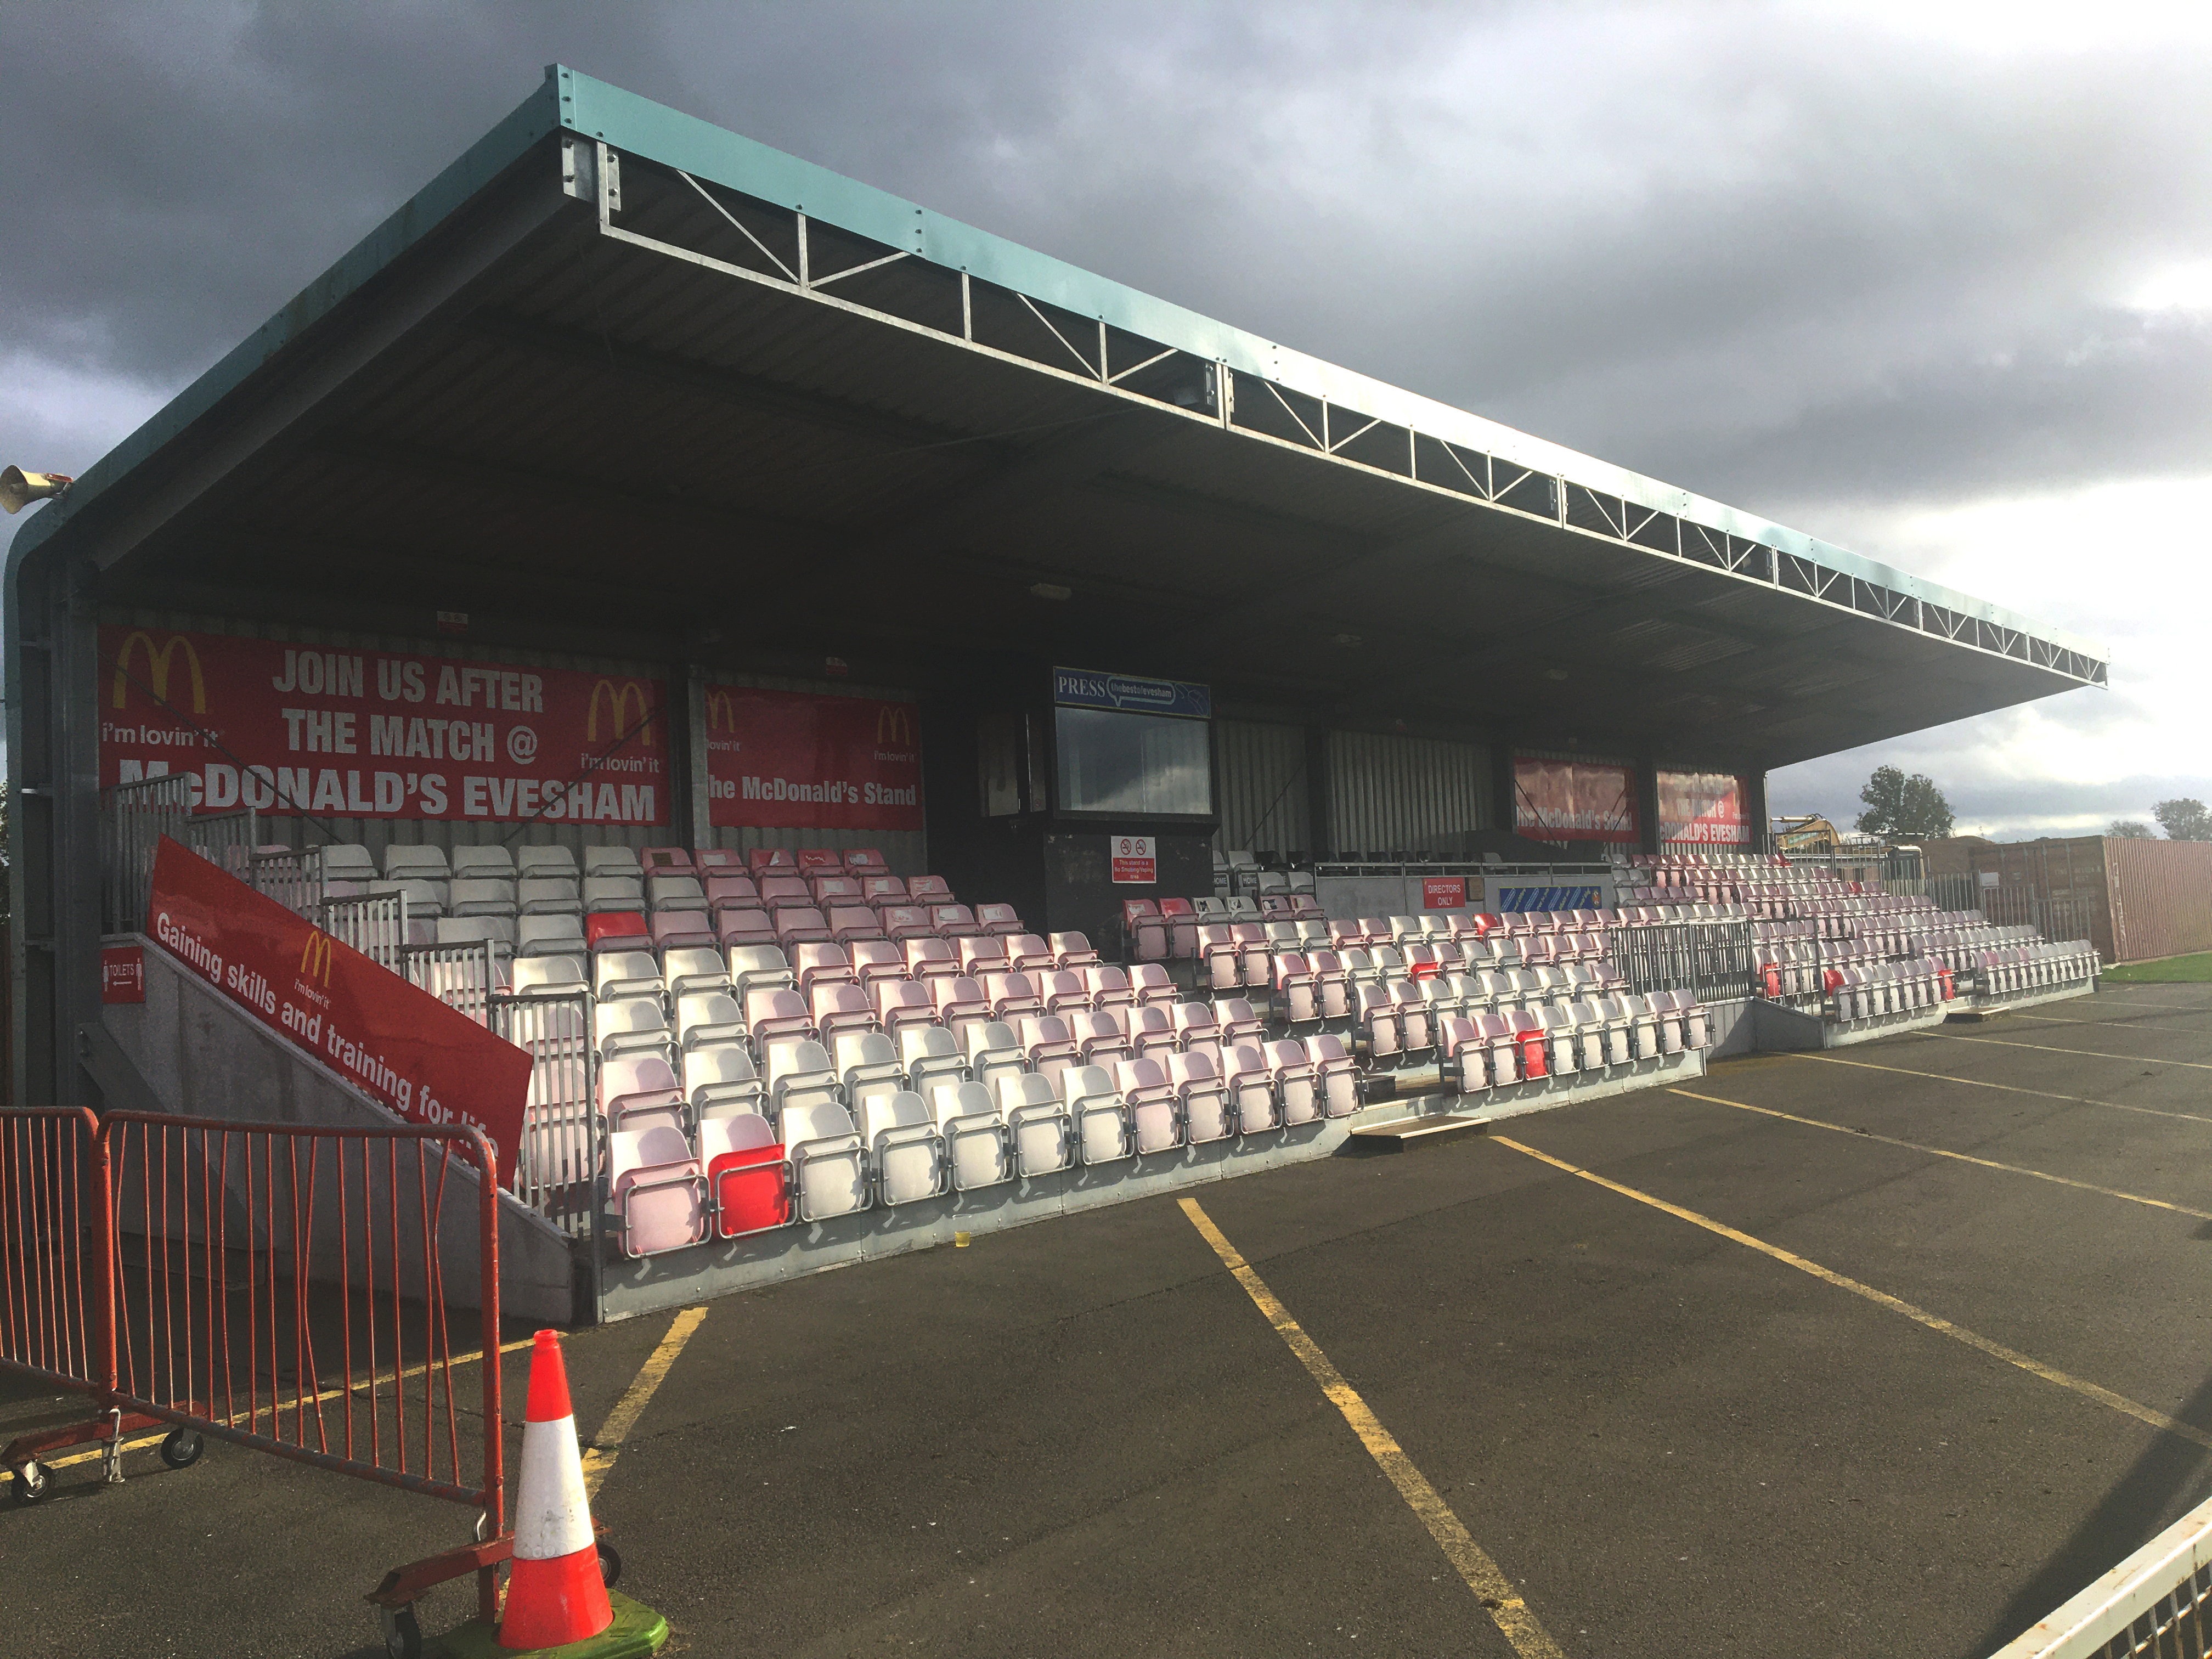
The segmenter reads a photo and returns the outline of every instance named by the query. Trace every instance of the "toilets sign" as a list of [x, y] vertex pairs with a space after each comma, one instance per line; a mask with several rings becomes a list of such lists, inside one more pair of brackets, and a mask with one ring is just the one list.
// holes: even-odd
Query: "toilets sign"
[[1112, 884], [1155, 885], [1158, 878], [1155, 837], [1147, 836], [1118, 836], [1110, 838]]

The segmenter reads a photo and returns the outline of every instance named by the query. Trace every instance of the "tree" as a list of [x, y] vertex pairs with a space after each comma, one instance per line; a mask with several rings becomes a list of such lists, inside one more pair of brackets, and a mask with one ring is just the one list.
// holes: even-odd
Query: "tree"
[[1856, 826], [1861, 831], [1893, 840], [1948, 837], [1954, 825], [1954, 814], [1941, 790], [1926, 775], [1906, 775], [1895, 767], [1877, 767], [1859, 796], [1868, 810], [1857, 817]]
[[2169, 839], [2179, 841], [2212, 842], [2212, 814], [2202, 801], [2189, 797], [2159, 802], [2153, 809], [2154, 815]]
[[2154, 831], [2150, 824], [2140, 820], [2127, 819], [2112, 821], [2106, 832], [2107, 837], [2126, 839], [2149, 839], [2154, 837]]

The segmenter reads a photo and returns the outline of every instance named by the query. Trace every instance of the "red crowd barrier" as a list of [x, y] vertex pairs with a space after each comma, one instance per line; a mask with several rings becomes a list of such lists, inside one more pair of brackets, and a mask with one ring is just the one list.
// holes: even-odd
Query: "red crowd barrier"
[[[0, 1451], [20, 1501], [44, 1494], [40, 1455], [89, 1441], [105, 1444], [110, 1481], [119, 1480], [122, 1438], [134, 1430], [169, 1425], [162, 1455], [179, 1468], [196, 1458], [204, 1436], [479, 1510], [475, 1543], [391, 1572], [371, 1601], [397, 1609], [433, 1584], [476, 1571], [482, 1616], [495, 1615], [495, 1568], [511, 1551], [504, 1513], [499, 1325], [497, 1167], [489, 1143], [477, 1130], [408, 1126], [337, 1130], [133, 1114], [0, 1109], [0, 1366], [92, 1397], [94, 1418], [21, 1437]], [[478, 1345], [456, 1353], [444, 1252], [464, 1231], [473, 1232]], [[457, 1371], [479, 1364], [478, 1418], [457, 1403]]]

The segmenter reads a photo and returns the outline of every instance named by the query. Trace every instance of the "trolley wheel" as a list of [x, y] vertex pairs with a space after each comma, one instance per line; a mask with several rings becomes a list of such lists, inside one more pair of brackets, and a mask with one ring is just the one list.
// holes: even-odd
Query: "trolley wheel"
[[169, 1468], [179, 1469], [187, 1468], [198, 1461], [204, 1449], [204, 1437], [198, 1433], [183, 1429], [178, 1429], [170, 1432], [161, 1442], [159, 1449], [161, 1457]]
[[16, 1504], [23, 1505], [36, 1504], [47, 1495], [50, 1485], [48, 1469], [34, 1461], [11, 1472], [11, 1495]]
[[380, 1607], [379, 1615], [387, 1659], [421, 1659], [424, 1650], [421, 1628], [413, 1607], [410, 1606], [395, 1610]]
[[622, 1559], [617, 1551], [611, 1545], [602, 1540], [596, 1543], [598, 1561], [604, 1584], [611, 1587], [617, 1583], [621, 1575]]

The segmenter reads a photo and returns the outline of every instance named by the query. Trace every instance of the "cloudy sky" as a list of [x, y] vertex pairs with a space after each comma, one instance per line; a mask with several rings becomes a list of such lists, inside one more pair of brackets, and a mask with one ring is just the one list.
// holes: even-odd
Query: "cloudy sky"
[[1870, 767], [1888, 761], [1936, 777], [1966, 827], [2006, 836], [2091, 831], [2178, 793], [2212, 799], [2212, 684], [2204, 636], [2212, 577], [2212, 7], [2078, 5], [1422, 4], [46, 4], [13, 0], [0, 10], [0, 126], [16, 205], [0, 244], [0, 459], [81, 471], [520, 100], [556, 58], [1240, 326], [1743, 507], [2051, 623], [2110, 649], [2114, 684], [1778, 773], [1773, 806], [1847, 815]]

